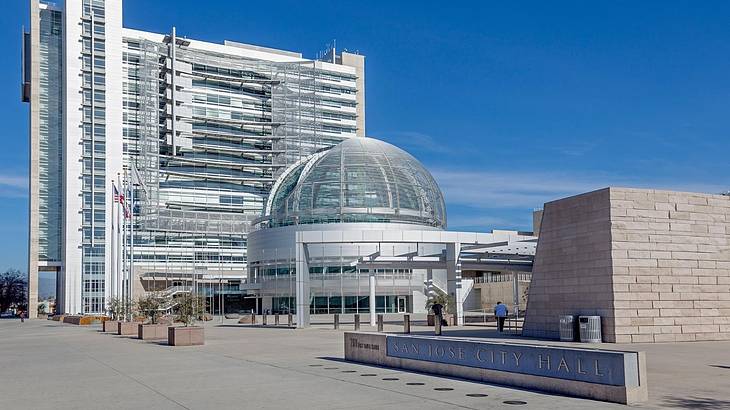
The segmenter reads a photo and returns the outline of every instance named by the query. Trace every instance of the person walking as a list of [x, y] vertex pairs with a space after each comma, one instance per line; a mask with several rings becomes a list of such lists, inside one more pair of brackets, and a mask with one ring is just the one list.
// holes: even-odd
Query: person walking
[[444, 319], [443, 318], [443, 307], [440, 303], [436, 303], [432, 305], [432, 310], [434, 313], [434, 320], [439, 320], [439, 318], [441, 322], [440, 322], [442, 326], [447, 326], [448, 322]]
[[499, 300], [495, 307], [494, 312], [497, 319], [498, 329], [499, 332], [503, 332], [505, 320], [507, 316], [508, 312], [508, 307]]
[[24, 323], [25, 319], [25, 312], [23, 311], [21, 311], [19, 315], [21, 320], [21, 323]]

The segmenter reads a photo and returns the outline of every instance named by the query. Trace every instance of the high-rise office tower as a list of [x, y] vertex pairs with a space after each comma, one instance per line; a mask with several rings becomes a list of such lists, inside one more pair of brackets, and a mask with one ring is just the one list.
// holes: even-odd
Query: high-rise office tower
[[[174, 28], [166, 35], [123, 28], [121, 0], [66, 0], [61, 6], [30, 0], [30, 29], [24, 36], [23, 100], [30, 103], [30, 143], [29, 312], [35, 314], [39, 270], [57, 273], [57, 311], [69, 313], [102, 313], [110, 296], [121, 294], [123, 271], [131, 280], [134, 295], [144, 290], [173, 290], [174, 286], [201, 283], [235, 291], [246, 274], [246, 240], [251, 222], [259, 218], [276, 177], [289, 165], [314, 152], [334, 146], [345, 139], [364, 136], [364, 56], [330, 47], [317, 59], [303, 59], [302, 54], [228, 41], [220, 44], [191, 40], [177, 34]], [[134, 181], [126, 198], [132, 218], [125, 219], [120, 207], [114, 204], [113, 182], [124, 196], [124, 181]]]

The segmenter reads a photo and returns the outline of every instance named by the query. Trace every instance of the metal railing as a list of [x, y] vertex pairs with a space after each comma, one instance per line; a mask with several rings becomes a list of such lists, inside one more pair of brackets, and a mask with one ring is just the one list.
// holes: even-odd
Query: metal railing
[[[514, 273], [504, 273], [502, 274], [488, 274], [484, 276], [473, 277], [475, 284], [486, 283], [491, 283], [510, 282], [514, 280], [513, 277]], [[519, 281], [531, 281], [532, 277], [532, 273], [516, 273], [517, 279]]]
[[[479, 309], [475, 310], [464, 310], [464, 325], [492, 327], [497, 328], [497, 317], [492, 310], [486, 309]], [[524, 312], [520, 311], [517, 315], [512, 314], [507, 316], [505, 322], [505, 330], [511, 332], [516, 333], [521, 332], [524, 320]]]

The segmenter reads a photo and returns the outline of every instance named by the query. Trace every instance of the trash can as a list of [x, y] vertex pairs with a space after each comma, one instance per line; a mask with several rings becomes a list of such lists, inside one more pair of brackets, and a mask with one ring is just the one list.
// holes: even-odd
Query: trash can
[[578, 320], [579, 322], [579, 330], [580, 342], [591, 343], [602, 343], [601, 324], [601, 316], [579, 316]]
[[576, 333], [575, 331], [576, 325], [575, 316], [569, 315], [565, 315], [560, 317], [560, 324], [559, 328], [560, 334], [560, 341], [571, 342], [575, 341], [575, 337]]

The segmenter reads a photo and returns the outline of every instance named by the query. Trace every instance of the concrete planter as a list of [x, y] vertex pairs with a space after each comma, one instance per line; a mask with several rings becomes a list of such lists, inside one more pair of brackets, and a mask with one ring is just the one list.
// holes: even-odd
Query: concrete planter
[[168, 337], [168, 324], [138, 324], [138, 338], [144, 340], [163, 340]]
[[238, 322], [240, 324], [256, 324], [256, 319], [255, 315], [250, 314], [246, 314], [241, 316]]
[[204, 345], [204, 330], [202, 327], [192, 326], [187, 327], [179, 326], [170, 326], [168, 329], [168, 344], [171, 346], [181, 346]]
[[118, 322], [118, 326], [117, 333], [119, 335], [137, 335], [138, 333], [138, 323], [136, 322]]
[[108, 320], [103, 322], [103, 332], [108, 333], [117, 333], [118, 331], [118, 325], [119, 321]]

